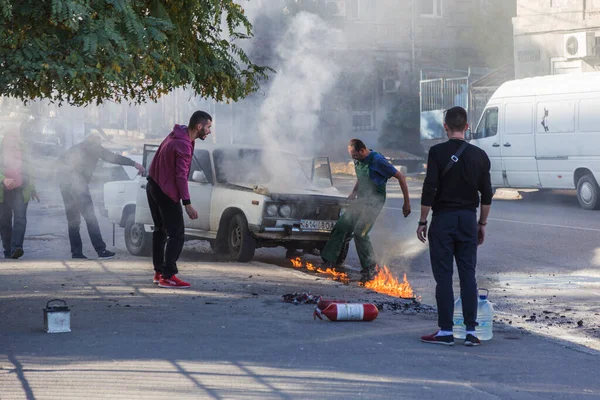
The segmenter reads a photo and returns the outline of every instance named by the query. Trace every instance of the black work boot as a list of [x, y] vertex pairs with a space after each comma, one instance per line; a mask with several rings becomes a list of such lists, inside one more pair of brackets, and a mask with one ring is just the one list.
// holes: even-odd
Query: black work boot
[[376, 265], [372, 265], [368, 267], [361, 269], [361, 277], [360, 282], [365, 283], [374, 279], [377, 274], [376, 269]]

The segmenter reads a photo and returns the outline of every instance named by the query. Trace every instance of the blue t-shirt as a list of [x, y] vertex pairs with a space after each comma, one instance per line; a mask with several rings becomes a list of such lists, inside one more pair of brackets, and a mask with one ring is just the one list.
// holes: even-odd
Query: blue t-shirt
[[398, 171], [384, 156], [379, 153], [372, 151], [368, 158], [373, 157], [369, 164], [370, 172], [370, 177], [373, 182], [378, 186], [386, 184], [388, 180], [394, 176]]
[[[370, 155], [361, 161], [355, 160], [355, 166], [358, 176], [358, 170], [368, 164], [369, 172], [369, 178], [373, 185], [376, 193], [383, 194], [385, 195], [387, 181], [399, 171], [381, 154], [371, 150]], [[366, 192], [368, 188], [363, 188], [364, 192]]]

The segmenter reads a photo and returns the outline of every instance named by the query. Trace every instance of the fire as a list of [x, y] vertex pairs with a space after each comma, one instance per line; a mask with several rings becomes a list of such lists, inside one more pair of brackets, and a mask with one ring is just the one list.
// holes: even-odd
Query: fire
[[349, 283], [350, 279], [346, 273], [336, 271], [336, 270], [331, 268], [327, 268], [326, 270], [316, 267], [312, 263], [308, 262], [304, 262], [299, 256], [295, 258], [290, 260], [292, 264], [295, 268], [300, 268], [305, 267], [309, 271], [316, 272], [322, 274], [328, 275], [334, 280], [339, 281], [345, 283]]
[[302, 261], [300, 257], [296, 257], [298, 258], [292, 259], [290, 260], [292, 264], [295, 268], [302, 268]]
[[377, 274], [373, 280], [369, 281], [364, 284], [365, 287], [377, 292], [397, 297], [411, 299], [415, 297], [412, 287], [407, 280], [406, 273], [404, 273], [403, 282], [400, 282], [390, 271], [387, 266], [383, 266], [383, 268], [377, 267]]

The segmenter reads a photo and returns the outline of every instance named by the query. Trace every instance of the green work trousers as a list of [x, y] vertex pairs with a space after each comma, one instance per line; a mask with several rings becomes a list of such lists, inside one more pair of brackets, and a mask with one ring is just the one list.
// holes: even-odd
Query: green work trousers
[[338, 221], [332, 231], [329, 239], [321, 253], [321, 257], [327, 262], [336, 263], [345, 243], [346, 239], [349, 235], [354, 234], [354, 240], [358, 256], [363, 270], [373, 266], [377, 264], [373, 248], [370, 239], [369, 234], [384, 205], [385, 198], [380, 199], [357, 200], [352, 203]]

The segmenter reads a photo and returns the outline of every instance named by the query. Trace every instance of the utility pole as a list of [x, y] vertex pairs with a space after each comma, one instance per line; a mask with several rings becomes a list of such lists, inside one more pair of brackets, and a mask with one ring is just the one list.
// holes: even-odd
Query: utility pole
[[416, 12], [417, 12], [416, 8], [416, 4], [417, 0], [411, 0], [411, 39], [412, 61], [412, 71], [414, 75], [416, 68]]

